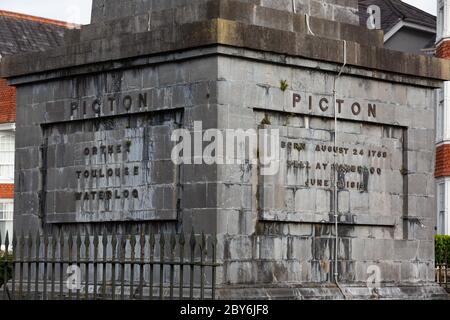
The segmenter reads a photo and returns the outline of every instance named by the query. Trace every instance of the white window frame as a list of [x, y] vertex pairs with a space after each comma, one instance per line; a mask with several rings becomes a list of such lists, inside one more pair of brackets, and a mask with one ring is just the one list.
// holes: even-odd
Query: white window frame
[[[12, 151], [14, 156], [11, 166], [12, 166], [12, 175], [11, 177], [1, 176], [0, 174], [0, 183], [3, 184], [13, 184], [14, 182], [14, 165], [15, 159], [14, 161], [15, 155], [15, 150]], [[14, 142], [14, 148], [12, 149], [15, 149], [15, 131], [10, 129], [12, 128], [11, 127], [3, 128], [0, 125], [0, 139], [5, 136], [12, 137]], [[5, 165], [1, 163], [0, 163], [0, 165]]]
[[[4, 212], [0, 210], [0, 224], [4, 225], [4, 228], [7, 232], [10, 240], [11, 242], [13, 231], [13, 226], [14, 204], [14, 200], [12, 199], [0, 199], [0, 203], [2, 206], [2, 208], [4, 204], [12, 206], [9, 208], [11, 209], [6, 212]], [[4, 241], [6, 236], [6, 232], [1, 234], [2, 240], [3, 243]], [[0, 250], [4, 249], [4, 245]]]
[[[450, 178], [441, 178], [436, 181], [436, 218], [437, 216], [436, 233], [439, 234], [450, 235], [449, 216], [448, 208], [449, 202], [450, 196], [449, 198], [450, 188]], [[441, 188], [443, 188], [443, 193], [441, 193]], [[441, 199], [443, 195], [444, 199]], [[441, 218], [443, 214], [443, 219]]]
[[436, 144], [445, 143], [450, 143], [450, 96], [450, 81], [445, 81], [443, 88], [435, 90], [436, 112]]
[[436, 42], [437, 44], [444, 40], [449, 39], [450, 37], [450, 21], [449, 17], [450, 11], [450, 0], [438, 0], [437, 3], [437, 27]]
[[14, 200], [12, 199], [0, 199], [0, 204], [1, 206], [6, 205], [11, 205], [11, 210], [6, 212], [2, 212], [0, 209], [0, 222], [5, 221], [13, 221], [14, 204]]

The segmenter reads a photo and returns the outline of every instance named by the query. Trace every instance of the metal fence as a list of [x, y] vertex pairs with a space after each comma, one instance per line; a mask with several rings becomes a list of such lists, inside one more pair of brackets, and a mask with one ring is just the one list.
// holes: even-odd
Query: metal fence
[[436, 264], [436, 282], [446, 289], [448, 293], [449, 291], [450, 293], [450, 280], [449, 282], [450, 274], [450, 268], [448, 264], [449, 263], [438, 263], [440, 264]]
[[105, 231], [102, 235], [85, 233], [49, 235], [23, 235], [8, 237], [2, 242], [0, 234], [0, 244], [5, 250], [0, 258], [0, 289], [0, 298], [10, 300], [22, 299], [45, 300], [68, 299], [130, 300], [147, 299], [151, 300], [174, 299], [216, 299], [216, 270], [219, 265], [216, 260], [217, 241], [215, 237], [202, 234], [160, 234], [118, 235], [114, 233], [107, 235]]

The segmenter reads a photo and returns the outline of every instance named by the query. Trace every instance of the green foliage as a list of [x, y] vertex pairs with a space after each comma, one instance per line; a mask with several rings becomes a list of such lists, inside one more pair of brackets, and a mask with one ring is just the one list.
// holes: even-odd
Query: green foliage
[[450, 236], [442, 235], [437, 235], [435, 238], [435, 253], [436, 263], [440, 264], [443, 263], [448, 263], [450, 260]]
[[282, 92], [283, 90], [283, 92], [287, 90], [289, 88], [289, 84], [288, 84], [287, 80], [281, 80], [280, 83], [280, 88]]
[[13, 257], [11, 253], [7, 253], [0, 251], [0, 287], [2, 287], [4, 283], [5, 272], [5, 268], [7, 268], [7, 272], [6, 275], [8, 280], [11, 279], [13, 270], [12, 261], [13, 261]]
[[267, 114], [264, 115], [266, 116], [262, 119], [261, 124], [262, 125], [271, 125], [271, 122]]

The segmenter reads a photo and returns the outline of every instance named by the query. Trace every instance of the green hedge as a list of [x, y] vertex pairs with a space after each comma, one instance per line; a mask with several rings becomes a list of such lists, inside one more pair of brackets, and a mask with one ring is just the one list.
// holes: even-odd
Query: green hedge
[[440, 264], [441, 263], [446, 263], [450, 262], [450, 236], [438, 235], [435, 238], [435, 251], [436, 263]]
[[[7, 264], [7, 280], [11, 279], [12, 275], [12, 261], [13, 259], [12, 254], [0, 251], [0, 287], [2, 287], [4, 282], [5, 272], [5, 268]], [[8, 264], [5, 263], [8, 261]]]

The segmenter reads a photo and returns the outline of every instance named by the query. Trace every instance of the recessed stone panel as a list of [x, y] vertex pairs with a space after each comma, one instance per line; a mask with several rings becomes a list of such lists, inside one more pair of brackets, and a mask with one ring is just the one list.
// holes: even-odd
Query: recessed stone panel
[[[267, 220], [309, 222], [329, 221], [334, 214], [335, 180], [336, 176], [338, 213], [343, 221], [358, 224], [383, 225], [393, 225], [396, 218], [400, 218], [399, 213], [392, 215], [392, 208], [398, 206], [397, 202], [404, 192], [403, 128], [362, 122], [356, 123], [343, 120], [338, 121], [338, 132], [336, 144], [334, 140], [334, 119], [320, 118], [320, 126], [314, 125], [319, 119], [309, 117], [305, 122], [303, 116], [291, 115], [287, 116], [274, 115], [277, 120], [264, 128], [271, 130], [278, 130], [280, 134], [280, 167], [275, 175], [261, 175], [259, 179], [263, 192], [260, 192], [261, 218]], [[270, 123], [270, 113], [265, 113], [266, 121]], [[356, 128], [359, 130], [341, 130], [346, 127]], [[396, 135], [385, 132], [398, 132]], [[293, 119], [298, 117], [301, 121]], [[298, 123], [303, 123], [299, 128]], [[307, 128], [304, 123], [309, 123]]]
[[178, 167], [171, 160], [171, 144], [170, 137], [174, 129], [178, 128], [176, 121], [177, 113], [164, 115], [136, 115], [111, 119], [93, 120], [78, 122], [62, 123], [48, 126], [45, 130], [46, 144], [44, 148], [46, 168], [45, 183], [45, 211], [47, 221], [55, 223], [119, 221], [172, 220], [177, 218], [178, 180]]

